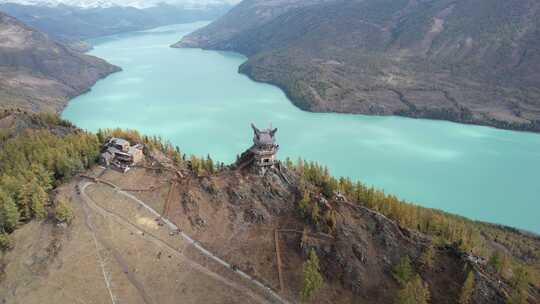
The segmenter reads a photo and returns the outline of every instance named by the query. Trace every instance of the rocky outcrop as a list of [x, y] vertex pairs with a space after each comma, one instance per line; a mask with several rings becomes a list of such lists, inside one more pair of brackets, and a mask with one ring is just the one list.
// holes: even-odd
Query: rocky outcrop
[[[239, 168], [232, 166], [213, 177], [189, 179], [189, 194], [180, 194], [180, 210], [172, 220], [191, 228], [186, 232], [196, 234], [206, 246], [216, 251], [225, 250], [231, 253], [226, 256], [238, 268], [267, 279], [263, 274], [276, 269], [270, 265], [261, 265], [253, 261], [268, 261], [274, 258], [273, 248], [259, 247], [266, 234], [278, 230], [282, 242], [280, 249], [283, 260], [282, 275], [287, 283], [287, 288], [293, 295], [299, 292], [297, 282], [302, 260], [306, 259], [310, 250], [314, 249], [319, 257], [326, 284], [331, 287], [320, 294], [318, 300], [323, 304], [327, 298], [346, 300], [349, 293], [353, 303], [395, 303], [396, 296], [401, 287], [391, 273], [402, 257], [409, 256], [415, 272], [419, 273], [429, 287], [433, 303], [456, 303], [469, 270], [476, 271], [477, 292], [473, 295], [476, 303], [504, 303], [505, 296], [493, 282], [497, 280], [480, 268], [476, 268], [454, 247], [435, 247], [434, 266], [430, 269], [423, 268], [419, 259], [427, 247], [434, 244], [431, 237], [402, 227], [394, 221], [375, 211], [357, 204], [349, 203], [343, 195], [320, 200], [325, 202], [321, 208], [334, 208], [337, 215], [337, 223], [333, 231], [325, 233], [320, 226], [314, 226], [299, 214], [296, 205], [301, 196], [299, 177], [295, 172], [281, 166], [268, 170], [264, 175], [254, 174], [249, 167]], [[249, 236], [256, 231], [260, 234], [261, 240]], [[187, 207], [193, 205], [194, 197], [197, 202], [197, 208]], [[218, 238], [211, 237], [220, 234]]]

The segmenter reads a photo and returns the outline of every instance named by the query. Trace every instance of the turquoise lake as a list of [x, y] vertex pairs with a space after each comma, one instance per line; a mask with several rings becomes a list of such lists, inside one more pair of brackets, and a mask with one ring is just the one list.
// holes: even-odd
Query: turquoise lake
[[263, 128], [270, 123], [279, 129], [277, 136], [280, 147], [279, 158], [292, 157], [318, 161], [328, 166], [335, 176], [348, 176], [424, 206], [436, 208], [480, 220], [504, 224], [540, 233], [540, 135], [444, 122], [393, 117], [378, 117], [358, 115], [311, 113], [302, 111], [291, 104], [282, 91], [273, 86], [254, 82], [236, 71], [245, 58], [239, 54], [194, 49], [173, 49], [168, 46], [205, 23], [196, 23], [164, 27], [148, 31], [124, 34], [95, 40], [95, 48], [91, 53], [123, 68], [122, 72], [112, 75], [96, 84], [91, 91], [73, 100], [63, 113], [63, 117], [86, 129], [94, 131], [100, 128], [116, 127], [137, 129], [145, 134], [160, 135], [179, 146], [185, 153], [203, 155], [210, 154], [213, 158], [227, 163], [232, 161], [252, 143], [251, 121]]

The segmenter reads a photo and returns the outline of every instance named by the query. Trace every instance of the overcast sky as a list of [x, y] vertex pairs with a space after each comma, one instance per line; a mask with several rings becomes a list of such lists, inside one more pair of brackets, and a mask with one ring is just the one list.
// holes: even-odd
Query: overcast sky
[[139, 7], [139, 8], [152, 6], [158, 3], [183, 4], [193, 6], [198, 6], [208, 4], [226, 3], [235, 4], [242, 0], [0, 0], [0, 2], [10, 2], [17, 3], [34, 5], [38, 4], [47, 5], [65, 4], [69, 5], [85, 7], [94, 7], [103, 6], [107, 7], [112, 5], [127, 6]]

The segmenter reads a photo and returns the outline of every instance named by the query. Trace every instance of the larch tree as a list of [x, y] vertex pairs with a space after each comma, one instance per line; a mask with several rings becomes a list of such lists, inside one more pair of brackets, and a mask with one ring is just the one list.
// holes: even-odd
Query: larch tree
[[399, 291], [397, 299], [397, 304], [428, 304], [431, 297], [429, 289], [427, 285], [421, 278], [418, 274], [415, 277], [405, 284], [403, 288]]
[[312, 203], [311, 212], [311, 219], [312, 223], [316, 225], [319, 223], [320, 211], [319, 203], [317, 201], [313, 201]]
[[1, 190], [0, 191], [0, 230], [7, 232], [13, 231], [16, 227], [20, 219], [20, 214], [15, 203], [11, 197]]
[[74, 216], [71, 202], [67, 199], [62, 197], [57, 201], [56, 206], [54, 212], [55, 210], [55, 218], [58, 222], [70, 224]]
[[406, 255], [400, 259], [399, 263], [394, 267], [393, 272], [393, 276], [400, 285], [404, 286], [413, 278], [414, 272], [412, 268], [411, 263], [409, 256]]
[[317, 255], [315, 251], [311, 248], [308, 260], [304, 263], [303, 268], [303, 274], [304, 278], [303, 287], [301, 291], [301, 298], [302, 302], [310, 301], [318, 291], [319, 291], [323, 284], [323, 279], [320, 273], [320, 269], [319, 260]]
[[311, 201], [310, 196], [308, 191], [304, 191], [301, 199], [298, 203], [298, 209], [300, 213], [304, 218], [308, 213], [309, 206]]
[[46, 215], [45, 205], [48, 199], [48, 195], [43, 188], [35, 181], [31, 181], [31, 190], [32, 192], [30, 198], [30, 206], [31, 212], [33, 217], [43, 219]]

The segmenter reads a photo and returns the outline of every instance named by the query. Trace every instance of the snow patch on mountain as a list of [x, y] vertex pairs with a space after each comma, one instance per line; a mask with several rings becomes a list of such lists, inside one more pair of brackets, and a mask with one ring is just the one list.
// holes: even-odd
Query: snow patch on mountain
[[179, 5], [192, 8], [203, 8], [208, 6], [224, 4], [237, 4], [241, 0], [0, 0], [0, 3], [14, 3], [23, 5], [44, 6], [55, 6], [64, 5], [85, 8], [103, 8], [119, 6], [125, 7], [146, 8], [155, 6], [161, 3], [164, 3], [174, 5]]

